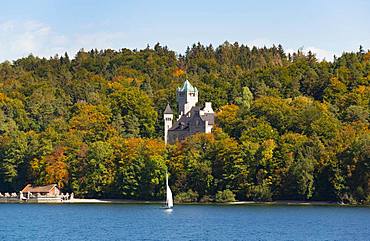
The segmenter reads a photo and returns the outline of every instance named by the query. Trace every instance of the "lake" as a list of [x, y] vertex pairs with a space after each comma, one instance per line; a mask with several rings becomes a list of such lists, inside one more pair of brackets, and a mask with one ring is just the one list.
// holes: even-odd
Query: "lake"
[[115, 204], [108, 205], [96, 204], [63, 204], [59, 205], [37, 204], [0, 204], [0, 240], [92, 240], [370, 240], [370, 207], [320, 206], [234, 205], [176, 205], [172, 212], [165, 211], [160, 205], [126, 204], [121, 205]]

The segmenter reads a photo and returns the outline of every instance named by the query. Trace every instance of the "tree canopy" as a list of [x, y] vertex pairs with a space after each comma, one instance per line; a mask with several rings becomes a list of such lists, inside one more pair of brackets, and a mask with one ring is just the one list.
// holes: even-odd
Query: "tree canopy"
[[[218, 47], [195, 44], [180, 55], [159, 44], [140, 50], [80, 50], [73, 59], [67, 55], [55, 56], [48, 59], [31, 56], [0, 64], [0, 191], [17, 191], [27, 183], [42, 184], [57, 183], [62, 189], [83, 197], [125, 198], [152, 200], [162, 199], [164, 190], [163, 186], [166, 169], [170, 174], [170, 184], [178, 200], [190, 201], [267, 200], [285, 199], [306, 200], [326, 200], [356, 203], [370, 203], [370, 167], [369, 144], [370, 52], [361, 50], [336, 56], [332, 62], [320, 61], [311, 53], [305, 54], [300, 51], [290, 54], [285, 53], [281, 45], [260, 48], [226, 42]], [[216, 113], [216, 126], [211, 134], [198, 134], [190, 137], [183, 142], [165, 146], [163, 140], [163, 111], [168, 101], [176, 111], [176, 89], [187, 78], [200, 92], [200, 105], [211, 100]]]

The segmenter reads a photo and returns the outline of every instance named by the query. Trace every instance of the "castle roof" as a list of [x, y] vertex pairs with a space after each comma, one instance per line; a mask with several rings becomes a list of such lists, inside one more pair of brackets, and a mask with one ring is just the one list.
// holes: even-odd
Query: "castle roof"
[[164, 114], [173, 114], [174, 113], [169, 104], [168, 103], [164, 111]]
[[189, 126], [188, 126], [190, 118], [185, 115], [182, 115], [173, 125], [169, 130], [171, 131], [176, 130], [183, 130], [188, 129]]
[[189, 128], [189, 124], [191, 121], [191, 120], [193, 117], [198, 115], [203, 122], [208, 121], [209, 126], [210, 125], [214, 125], [214, 113], [205, 113], [204, 115], [200, 115], [200, 108], [197, 106], [193, 106], [190, 111], [190, 115], [182, 115], [173, 125], [169, 130], [169, 131], [180, 130], [188, 130]]
[[178, 88], [178, 91], [183, 92], [198, 92], [197, 88], [192, 86], [190, 82], [187, 80], [186, 79], [182, 87], [183, 88]]

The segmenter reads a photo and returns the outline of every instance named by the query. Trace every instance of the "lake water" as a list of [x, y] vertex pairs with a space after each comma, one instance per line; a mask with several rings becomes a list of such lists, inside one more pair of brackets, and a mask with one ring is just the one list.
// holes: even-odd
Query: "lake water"
[[44, 204], [0, 204], [0, 240], [56, 240], [60, 241], [73, 240], [225, 240], [363, 240], [370, 240], [370, 207], [312, 206], [278, 206], [248, 205], [233, 206], [211, 205], [177, 205], [172, 212], [167, 212], [158, 205], [127, 204], [123, 205], [79, 204], [50, 205]]

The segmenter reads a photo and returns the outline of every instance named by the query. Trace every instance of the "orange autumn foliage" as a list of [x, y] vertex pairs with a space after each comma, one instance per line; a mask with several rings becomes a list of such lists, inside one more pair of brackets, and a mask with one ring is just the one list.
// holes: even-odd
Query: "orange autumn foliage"
[[64, 153], [65, 149], [64, 147], [57, 147], [51, 154], [45, 157], [45, 162], [46, 166], [45, 171], [46, 175], [46, 179], [45, 181], [50, 184], [52, 183], [56, 183], [61, 188], [63, 188], [67, 181], [69, 177], [68, 166], [66, 162], [67, 157], [66, 157]]
[[175, 77], [179, 77], [185, 74], [185, 71], [179, 68], [175, 69], [173, 72], [173, 76]]
[[125, 150], [125, 154], [126, 158], [130, 159], [134, 159], [139, 157], [140, 155], [157, 156], [162, 156], [164, 153], [166, 149], [164, 143], [164, 142], [154, 139], [132, 138], [128, 138], [123, 140], [123, 145]]

